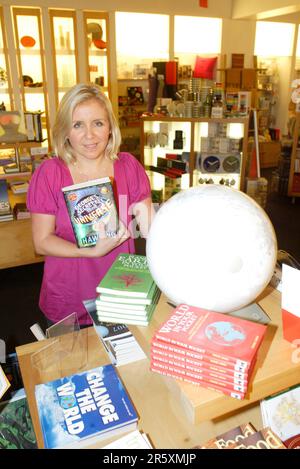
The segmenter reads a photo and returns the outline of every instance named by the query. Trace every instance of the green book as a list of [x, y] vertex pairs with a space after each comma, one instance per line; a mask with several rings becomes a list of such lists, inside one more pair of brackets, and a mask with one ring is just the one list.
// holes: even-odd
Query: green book
[[120, 254], [115, 261], [96, 289], [98, 293], [124, 297], [145, 298], [149, 298], [149, 294], [155, 285], [148, 267], [146, 256], [131, 254]]

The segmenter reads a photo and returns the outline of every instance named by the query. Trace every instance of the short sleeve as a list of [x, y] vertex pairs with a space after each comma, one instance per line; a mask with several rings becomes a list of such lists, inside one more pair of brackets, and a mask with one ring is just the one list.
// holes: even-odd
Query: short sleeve
[[138, 160], [132, 155], [128, 153], [120, 154], [121, 158], [124, 162], [124, 166], [128, 188], [130, 203], [136, 203], [151, 197], [151, 189], [149, 179], [146, 173], [144, 168]]
[[54, 215], [57, 213], [58, 205], [59, 183], [60, 185], [61, 177], [59, 167], [54, 160], [46, 160], [35, 170], [30, 181], [27, 196], [27, 207], [30, 212]]

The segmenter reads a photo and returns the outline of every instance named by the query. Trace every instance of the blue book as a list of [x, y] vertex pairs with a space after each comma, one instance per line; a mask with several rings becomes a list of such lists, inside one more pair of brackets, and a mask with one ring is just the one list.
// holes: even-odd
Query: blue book
[[44, 440], [45, 448], [80, 448], [91, 445], [99, 440], [107, 438], [123, 432], [128, 432], [136, 429], [138, 416], [122, 383], [113, 365], [106, 365], [43, 384], [36, 385], [35, 394], [40, 422]]
[[0, 179], [0, 214], [9, 214], [11, 211], [8, 194], [8, 189], [6, 180], [2, 179], [1, 181]]

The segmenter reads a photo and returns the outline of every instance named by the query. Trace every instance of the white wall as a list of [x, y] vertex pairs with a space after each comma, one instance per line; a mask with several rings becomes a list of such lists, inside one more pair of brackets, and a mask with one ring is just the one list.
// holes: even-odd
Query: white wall
[[223, 19], [222, 42], [222, 48], [221, 53], [226, 55], [227, 59], [226, 64], [227, 68], [231, 67], [231, 53], [241, 53], [245, 54], [245, 59], [244, 66], [249, 68], [253, 67], [253, 56], [255, 36], [256, 22], [251, 20], [240, 20]]
[[279, 14], [283, 15], [294, 12], [300, 10], [300, 6], [299, 1], [293, 0], [232, 0], [232, 18], [236, 19], [240, 18], [253, 17], [251, 18], [259, 17], [260, 19], [270, 17], [274, 15], [278, 16]]
[[0, 2], [2, 5], [27, 6], [44, 6], [56, 8], [83, 9], [110, 11], [123, 11], [134, 12], [157, 13], [173, 14], [186, 15], [209, 16], [227, 18], [231, 18], [232, 0], [209, 0], [208, 4], [208, 8], [200, 8], [198, 0], [109, 0], [26, 0], [17, 0], [9, 1], [5, 0]]

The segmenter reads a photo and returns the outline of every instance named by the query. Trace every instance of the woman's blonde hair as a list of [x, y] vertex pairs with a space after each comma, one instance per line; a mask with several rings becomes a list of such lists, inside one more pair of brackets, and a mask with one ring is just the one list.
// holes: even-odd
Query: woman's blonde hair
[[94, 84], [77, 84], [65, 93], [60, 103], [56, 117], [52, 133], [54, 149], [57, 155], [68, 164], [69, 164], [75, 160], [72, 147], [68, 139], [68, 136], [72, 126], [72, 118], [74, 110], [78, 105], [89, 100], [98, 100], [107, 112], [110, 129], [110, 134], [107, 146], [105, 151], [107, 156], [112, 160], [117, 159], [117, 155], [121, 141], [121, 134], [109, 100], [105, 94], [101, 90], [99, 86]]

